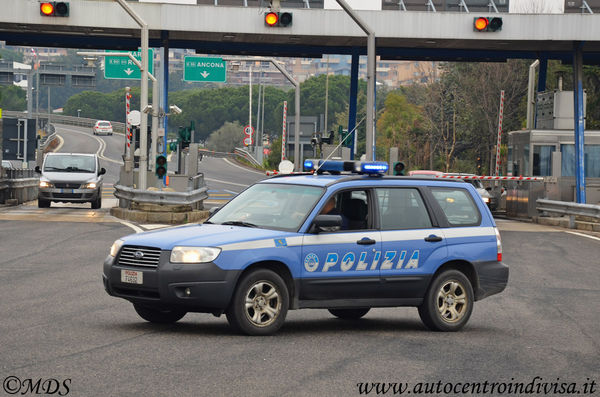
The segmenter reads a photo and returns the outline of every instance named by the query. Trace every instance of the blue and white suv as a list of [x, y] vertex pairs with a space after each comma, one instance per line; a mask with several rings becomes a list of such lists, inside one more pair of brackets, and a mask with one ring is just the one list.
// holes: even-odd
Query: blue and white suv
[[105, 290], [111, 295], [131, 301], [139, 315], [150, 322], [167, 323], [178, 321], [188, 312], [225, 313], [231, 326], [241, 332], [254, 335], [272, 334], [281, 327], [289, 309], [322, 308], [343, 319], [358, 319], [375, 307], [415, 306], [427, 328], [440, 331], [457, 331], [466, 324], [476, 301], [504, 290], [508, 279], [508, 268], [503, 262], [500, 236], [490, 212], [472, 185], [467, 183], [408, 177], [383, 177], [388, 164], [327, 161], [308, 161], [304, 164], [315, 173], [274, 177], [251, 185], [203, 223], [131, 235], [115, 241], [104, 264], [103, 277]]

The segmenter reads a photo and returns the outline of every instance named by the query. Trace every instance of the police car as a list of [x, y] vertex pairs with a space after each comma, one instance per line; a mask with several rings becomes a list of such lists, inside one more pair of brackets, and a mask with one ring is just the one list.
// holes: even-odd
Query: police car
[[103, 280], [106, 291], [111, 295], [129, 300], [142, 318], [153, 323], [174, 323], [190, 311], [224, 315], [236, 331], [252, 335], [272, 334], [282, 326], [288, 310], [307, 308], [328, 309], [331, 314], [342, 319], [358, 319], [375, 307], [415, 306], [426, 327], [438, 331], [458, 331], [468, 322], [475, 301], [503, 291], [508, 281], [508, 267], [502, 263], [502, 247], [499, 233], [489, 210], [470, 183], [409, 177], [385, 177], [387, 163], [308, 160], [303, 165], [313, 173], [277, 176], [252, 185], [211, 216], [206, 222], [127, 236], [115, 241], [104, 263]]

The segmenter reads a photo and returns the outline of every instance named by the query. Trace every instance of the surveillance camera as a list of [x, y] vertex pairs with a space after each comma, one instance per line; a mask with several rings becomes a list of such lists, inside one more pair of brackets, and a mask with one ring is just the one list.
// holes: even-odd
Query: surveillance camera
[[179, 107], [175, 105], [172, 105], [168, 108], [170, 108], [171, 113], [177, 114], [181, 114], [182, 112], [182, 111]]
[[152, 109], [152, 105], [147, 105], [143, 110], [143, 112], [147, 114], [152, 113], [153, 107]]

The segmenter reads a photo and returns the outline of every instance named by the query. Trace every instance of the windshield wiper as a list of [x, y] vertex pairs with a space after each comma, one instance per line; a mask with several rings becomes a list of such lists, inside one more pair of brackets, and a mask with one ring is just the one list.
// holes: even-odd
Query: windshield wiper
[[240, 221], [227, 221], [220, 224], [223, 225], [231, 225], [236, 226], [251, 227], [255, 228], [259, 226], [256, 225], [251, 223]]
[[48, 171], [52, 170], [57, 171], [67, 171], [66, 169], [57, 167], [47, 166], [44, 169], [44, 171]]

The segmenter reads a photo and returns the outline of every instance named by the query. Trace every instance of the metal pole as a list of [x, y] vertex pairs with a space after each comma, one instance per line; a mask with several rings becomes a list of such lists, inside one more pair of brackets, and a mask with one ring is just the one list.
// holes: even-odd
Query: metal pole
[[[36, 76], [36, 133], [37, 135], [37, 130], [39, 130], [39, 73], [37, 69], [35, 74]], [[39, 65], [38, 63], [38, 67], [39, 69]]]
[[126, 96], [126, 104], [125, 108], [126, 112], [126, 134], [125, 157], [125, 171], [129, 172], [133, 169], [131, 162], [131, 126], [129, 118], [130, 110], [131, 90], [130, 86], [125, 88]]
[[249, 126], [252, 127], [252, 65], [250, 65], [249, 70]]
[[[353, 49], [352, 55], [351, 66], [350, 94], [349, 108], [348, 131], [354, 131], [353, 134], [359, 133], [355, 130], [356, 124], [357, 98], [358, 84], [358, 80], [359, 60], [360, 56], [358, 50], [359, 49]], [[350, 158], [352, 160], [356, 159], [354, 155], [356, 149], [354, 143], [353, 139], [351, 143]]]
[[535, 90], [535, 69], [539, 64], [539, 60], [536, 60], [530, 65], [529, 70], [528, 96], [527, 101], [527, 118], [526, 127], [528, 131], [535, 128], [534, 122], [535, 118], [535, 113], [534, 115], [535, 107], [535, 100], [534, 96]]
[[326, 133], [328, 132], [328, 94], [329, 66], [329, 55], [328, 53], [327, 58], [326, 76], [325, 93], [325, 108], [324, 125], [323, 132]]
[[286, 144], [287, 122], [287, 101], [283, 101], [283, 112], [282, 133], [282, 140], [281, 157], [281, 161], [285, 160], [286, 158]]
[[[164, 32], [163, 41], [163, 50], [161, 56], [162, 65], [163, 67], [162, 71], [163, 79], [162, 77], [163, 91], [163, 109], [167, 110], [169, 108], [168, 99], [169, 66], [169, 43], [168, 32]], [[166, 114], [163, 119], [164, 137], [162, 152], [165, 156], [167, 152], [168, 121], [168, 117]]]
[[376, 60], [375, 33], [364, 22], [348, 5], [344, 0], [335, 0], [344, 10], [359, 26], [368, 36], [367, 47], [367, 90], [366, 143], [366, 159], [375, 160], [375, 136], [376, 132], [375, 119], [375, 113], [376, 107], [375, 100], [376, 78]]
[[575, 50], [573, 54], [574, 100], [574, 115], [575, 143], [576, 171], [576, 199], [577, 203], [586, 204], [585, 166], [584, 157], [584, 114], [583, 89], [582, 85], [583, 75], [583, 56], [582, 52], [583, 42], [575, 42]]
[[295, 128], [294, 135], [295, 133], [294, 142], [294, 166], [295, 171], [302, 171], [302, 162], [300, 150], [299, 136], [300, 134], [300, 85], [301, 84], [297, 83], [295, 89]]
[[158, 128], [159, 116], [159, 88], [158, 79], [154, 78], [153, 83], [152, 114], [151, 141], [150, 157], [149, 162], [150, 166], [150, 170], [153, 170], [155, 166], [155, 161], [157, 153]]
[[495, 176], [499, 176], [500, 154], [501, 143], [501, 139], [503, 120], [504, 95], [505, 94], [504, 90], [501, 90], [500, 103], [499, 114], [498, 131], [497, 138], [496, 153]]
[[148, 104], [148, 51], [149, 43], [148, 26], [146, 22], [134, 12], [132, 8], [123, 0], [116, 0], [127, 13], [134, 19], [141, 29], [141, 81], [140, 104], [141, 121], [140, 126], [140, 155], [139, 174], [138, 189], [145, 190], [147, 186], [147, 172], [148, 168], [147, 157], [147, 129], [148, 119], [147, 115], [144, 111]]

